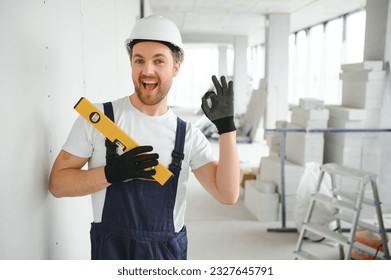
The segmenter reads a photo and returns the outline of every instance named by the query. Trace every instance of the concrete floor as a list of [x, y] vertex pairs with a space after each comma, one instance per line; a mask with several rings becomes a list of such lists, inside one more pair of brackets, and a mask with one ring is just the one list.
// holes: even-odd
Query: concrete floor
[[[193, 175], [189, 182], [188, 204], [186, 219], [189, 241], [188, 258], [195, 260], [211, 260], [215, 259], [228, 260], [255, 260], [259, 259], [268, 260], [294, 260], [293, 252], [295, 248], [298, 238], [298, 233], [276, 232], [268, 232], [268, 229], [280, 229], [282, 226], [281, 222], [259, 222], [249, 211], [244, 204], [244, 193], [242, 192], [238, 202], [233, 206], [222, 205], [211, 197], [196, 180]], [[320, 257], [324, 259], [334, 259], [338, 258], [338, 251], [337, 247], [327, 244], [315, 244], [321, 252]], [[253, 156], [257, 154], [262, 154], [262, 150], [257, 150], [257, 148], [266, 148], [257, 143], [253, 144], [239, 144], [239, 153], [242, 157], [252, 151]], [[286, 228], [295, 228], [295, 224], [291, 221], [287, 221]], [[307, 246], [315, 246], [310, 241]]]

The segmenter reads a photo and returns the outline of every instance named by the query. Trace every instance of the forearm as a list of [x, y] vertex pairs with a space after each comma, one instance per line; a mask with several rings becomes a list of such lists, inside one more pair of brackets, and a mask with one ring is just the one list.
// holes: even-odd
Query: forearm
[[239, 163], [236, 140], [236, 131], [231, 132], [220, 135], [219, 142], [219, 161], [216, 172], [216, 184], [219, 194], [221, 203], [234, 204], [237, 200], [239, 196], [240, 188], [240, 170]]
[[49, 182], [49, 189], [52, 194], [56, 197], [62, 197], [81, 196], [91, 194], [106, 188], [110, 185], [107, 181], [104, 172], [104, 167], [100, 167], [89, 170], [73, 169], [75, 168], [60, 169], [52, 172]]

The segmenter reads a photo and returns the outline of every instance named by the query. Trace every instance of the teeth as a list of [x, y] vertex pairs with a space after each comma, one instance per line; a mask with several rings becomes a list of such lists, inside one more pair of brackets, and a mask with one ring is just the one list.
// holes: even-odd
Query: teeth
[[142, 81], [144, 88], [148, 90], [153, 90], [158, 84], [157, 82], [153, 81]]
[[143, 81], [143, 83], [148, 84], [152, 84], [150, 85], [155, 84], [156, 84], [156, 82], [150, 81]]

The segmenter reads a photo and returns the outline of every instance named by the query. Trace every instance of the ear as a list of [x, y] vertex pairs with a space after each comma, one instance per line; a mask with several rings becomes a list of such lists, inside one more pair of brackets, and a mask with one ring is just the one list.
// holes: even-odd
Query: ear
[[173, 73], [173, 77], [176, 77], [178, 75], [180, 68], [181, 65], [180, 62], [178, 62], [174, 64]]

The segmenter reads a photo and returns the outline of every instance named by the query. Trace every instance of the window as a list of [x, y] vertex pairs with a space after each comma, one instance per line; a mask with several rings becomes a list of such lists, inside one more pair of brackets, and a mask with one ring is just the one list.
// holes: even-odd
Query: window
[[247, 56], [249, 61], [248, 62], [248, 73], [251, 80], [251, 85], [252, 89], [258, 89], [260, 80], [264, 78], [265, 72], [265, 51], [263, 43], [255, 46], [251, 47], [248, 48], [248, 52]]
[[211, 80], [211, 76], [218, 73], [218, 51], [217, 46], [185, 46], [185, 58], [178, 75], [174, 80], [170, 93], [168, 96], [168, 104], [171, 106], [195, 107], [200, 108], [201, 98], [206, 91], [214, 85]]
[[342, 59], [342, 46], [343, 22], [342, 18], [340, 18], [335, 20], [331, 21], [326, 24], [325, 33], [325, 62], [322, 66], [324, 67], [323, 71], [323, 75], [325, 75], [325, 81], [321, 89], [320, 89], [322, 93], [319, 95], [322, 97], [326, 104], [341, 104], [341, 83], [339, 78], [339, 74], [341, 70]]
[[346, 32], [345, 45], [346, 43], [345, 63], [357, 63], [363, 61], [363, 54], [365, 38], [365, 32], [366, 14], [365, 10], [360, 12], [354, 13], [347, 16], [346, 21]]
[[339, 78], [341, 70], [341, 64], [354, 63], [362, 62], [363, 57], [365, 30], [365, 19], [366, 15], [365, 11], [359, 11], [341, 17], [297, 32], [290, 35], [290, 51], [289, 90], [288, 97], [290, 105], [297, 105], [300, 98], [310, 97], [324, 100], [325, 104], [341, 104], [341, 88], [342, 84]]

